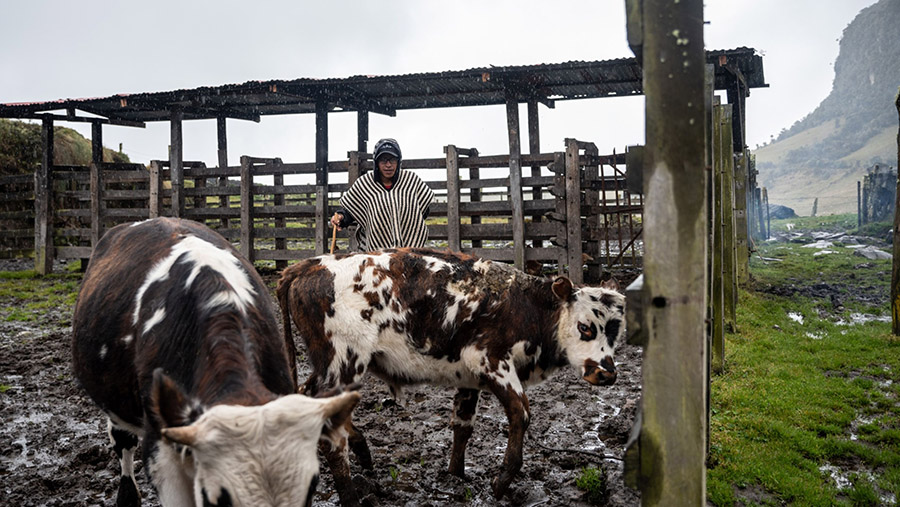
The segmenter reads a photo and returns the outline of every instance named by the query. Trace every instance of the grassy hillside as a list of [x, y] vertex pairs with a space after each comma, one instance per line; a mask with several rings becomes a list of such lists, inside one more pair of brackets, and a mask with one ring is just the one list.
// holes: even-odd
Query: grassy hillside
[[818, 215], [857, 213], [857, 181], [861, 181], [867, 170], [877, 161], [895, 167], [897, 163], [897, 126], [883, 128], [860, 148], [832, 162], [790, 161], [798, 149], [811, 146], [832, 135], [835, 129], [833, 120], [755, 150], [760, 186], [767, 187], [770, 203], [789, 206], [802, 216], [810, 215], [815, 197], [819, 198]]
[[[31, 173], [40, 163], [42, 154], [41, 141], [41, 125], [5, 119], [0, 119], [0, 174], [20, 174]], [[91, 160], [91, 142], [76, 131], [63, 127], [54, 127], [54, 163], [61, 165], [89, 165]], [[129, 162], [129, 156], [104, 147], [102, 159], [106, 162]]]
[[[900, 340], [892, 336], [889, 303], [891, 260], [870, 260], [854, 255], [850, 239], [835, 240], [826, 254], [797, 242], [812, 242], [812, 231], [850, 229], [857, 223], [853, 215], [844, 215], [819, 219], [784, 220], [772, 223], [784, 233], [781, 241], [763, 243], [751, 262], [752, 285], [740, 293], [737, 332], [726, 337], [726, 372], [713, 378], [711, 392], [710, 456], [708, 462], [708, 499], [713, 505], [896, 505], [900, 492]], [[787, 234], [787, 222], [796, 226]]]

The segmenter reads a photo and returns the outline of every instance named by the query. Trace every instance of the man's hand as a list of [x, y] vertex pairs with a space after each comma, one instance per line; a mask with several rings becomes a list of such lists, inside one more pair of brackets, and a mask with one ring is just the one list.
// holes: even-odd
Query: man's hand
[[344, 218], [342, 214], [336, 212], [331, 218], [330, 222], [332, 226], [333, 227], [337, 229], [338, 231], [342, 230], [342, 229], [339, 224], [343, 219]]

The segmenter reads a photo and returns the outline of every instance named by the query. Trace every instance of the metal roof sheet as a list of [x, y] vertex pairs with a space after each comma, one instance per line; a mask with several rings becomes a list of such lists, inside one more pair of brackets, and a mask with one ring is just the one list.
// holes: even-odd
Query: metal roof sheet
[[[344, 78], [275, 80], [259, 81], [158, 92], [118, 94], [107, 97], [68, 99], [50, 101], [0, 104], [0, 117], [17, 118], [37, 118], [48, 111], [65, 110], [74, 118], [77, 110], [120, 122], [169, 121], [173, 111], [181, 109], [184, 119], [204, 119], [220, 117], [240, 118], [258, 121], [263, 115], [314, 113], [318, 102], [323, 102], [328, 110], [365, 111], [393, 115], [399, 110], [505, 104], [509, 95], [519, 101], [537, 100], [549, 104], [558, 100], [637, 95], [642, 94], [642, 70], [634, 57], [601, 61], [575, 61], [553, 64], [472, 68], [467, 70], [380, 76], [361, 75]], [[749, 88], [765, 87], [761, 57], [751, 48], [737, 48], [730, 50], [707, 51], [707, 61], [716, 66], [716, 89], [725, 89], [739, 74]]]

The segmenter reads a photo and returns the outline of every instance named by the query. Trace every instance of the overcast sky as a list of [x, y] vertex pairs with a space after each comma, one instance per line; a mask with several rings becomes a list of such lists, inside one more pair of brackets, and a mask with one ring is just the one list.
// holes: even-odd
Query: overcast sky
[[[524, 65], [633, 57], [626, 43], [624, 0], [398, 1], [170, 1], [141, 2], [46, 0], [4, 0], [0, 6], [0, 103], [92, 97], [221, 85], [257, 80], [404, 74], [489, 66]], [[754, 48], [763, 55], [767, 89], [753, 89], [748, 100], [748, 143], [752, 149], [812, 111], [830, 92], [839, 37], [856, 14], [876, 0], [758, 0], [751, 2], [708, 0], [705, 6], [705, 44], [708, 49]], [[483, 155], [508, 152], [504, 106], [399, 112], [396, 117], [370, 114], [370, 146], [380, 137], [397, 137], [407, 157], [441, 157], [444, 144], [478, 148]], [[541, 151], [561, 151], [566, 136], [595, 142], [604, 154], [643, 142], [643, 97], [559, 101], [553, 110], [541, 106]], [[314, 115], [264, 117], [260, 123], [228, 120], [229, 162], [234, 165], [241, 155], [280, 157], [287, 162], [308, 162], [314, 159]], [[126, 153], [136, 162], [167, 158], [168, 122], [154, 122], [145, 129], [104, 126], [104, 144], [115, 149], [122, 142]], [[216, 165], [215, 121], [185, 121], [184, 158]], [[329, 153], [334, 161], [356, 147], [356, 113], [337, 113], [329, 116]], [[89, 138], [90, 128], [82, 124], [59, 123], [77, 129]]]

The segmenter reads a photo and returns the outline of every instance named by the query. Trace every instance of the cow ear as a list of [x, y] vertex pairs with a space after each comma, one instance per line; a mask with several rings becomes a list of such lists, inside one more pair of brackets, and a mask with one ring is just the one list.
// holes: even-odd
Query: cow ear
[[568, 278], [561, 276], [554, 281], [552, 285], [552, 291], [559, 299], [565, 302], [568, 302], [572, 300], [574, 296], [574, 289], [572, 283]]
[[358, 392], [352, 391], [322, 400], [324, 403], [323, 408], [324, 422], [322, 434], [322, 439], [334, 442], [339, 436], [341, 428], [349, 421], [353, 410], [360, 400], [361, 396]]
[[151, 393], [151, 412], [161, 428], [186, 426], [192, 423], [198, 417], [200, 412], [174, 380], [165, 374], [161, 368], [154, 369]]
[[620, 292], [620, 286], [616, 278], [609, 278], [601, 283], [600, 287]]

